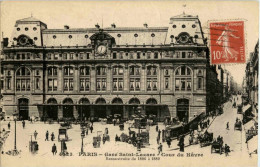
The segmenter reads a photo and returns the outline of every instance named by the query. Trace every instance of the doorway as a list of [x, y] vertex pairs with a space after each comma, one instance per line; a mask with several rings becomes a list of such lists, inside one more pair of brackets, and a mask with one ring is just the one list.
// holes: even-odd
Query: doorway
[[177, 102], [177, 116], [180, 121], [184, 122], [188, 122], [189, 114], [189, 100], [187, 99], [178, 99]]

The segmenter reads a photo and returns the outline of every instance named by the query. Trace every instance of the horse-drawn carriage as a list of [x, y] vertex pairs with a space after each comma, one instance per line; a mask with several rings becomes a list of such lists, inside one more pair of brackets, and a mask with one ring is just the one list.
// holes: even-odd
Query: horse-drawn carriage
[[207, 132], [205, 133], [201, 136], [199, 138], [200, 143], [200, 147], [202, 147], [207, 146], [211, 144], [213, 140], [213, 133], [209, 133]]
[[242, 107], [242, 105], [238, 105], [237, 108], [237, 114], [243, 114]]
[[158, 124], [156, 115], [154, 115], [150, 114], [148, 117], [147, 122], [150, 126], [157, 125]]
[[72, 128], [71, 122], [69, 121], [64, 121], [64, 123], [60, 123], [60, 125], [61, 127], [69, 129]]
[[129, 136], [124, 133], [123, 132], [120, 136], [120, 141], [125, 142], [129, 143], [127, 144], [132, 144], [136, 147], [138, 144], [139, 143], [140, 143], [140, 147], [145, 147], [145, 145], [149, 145], [149, 132], [145, 131], [141, 131], [140, 134], [133, 130], [132, 129], [129, 133]]
[[58, 142], [59, 141], [68, 141], [67, 128], [63, 127], [59, 128]]
[[236, 123], [234, 125], [234, 130], [240, 130], [241, 132], [242, 128], [242, 122], [240, 121], [236, 121]]
[[136, 128], [145, 129], [147, 125], [147, 120], [146, 116], [141, 116], [139, 117], [134, 117], [133, 121], [134, 119], [133, 127]]
[[179, 137], [179, 136], [183, 134], [184, 128], [183, 123], [180, 123], [180, 124], [169, 126], [168, 125], [165, 129], [165, 134], [164, 132], [165, 138], [175, 139]]
[[106, 119], [107, 123], [106, 121], [107, 124], [112, 124], [113, 122], [113, 116], [112, 115], [108, 115]]
[[214, 153], [219, 152], [217, 153], [222, 154], [223, 148], [222, 149], [223, 145], [221, 142], [214, 141], [211, 145], [211, 153], [216, 152]]

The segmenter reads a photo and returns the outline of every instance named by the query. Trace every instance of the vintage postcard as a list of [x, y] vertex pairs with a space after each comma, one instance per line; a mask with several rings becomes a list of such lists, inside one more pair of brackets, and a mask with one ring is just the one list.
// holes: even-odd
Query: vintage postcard
[[0, 68], [0, 167], [77, 167], [136, 167], [140, 166], [145, 167], [225, 167], [256, 167], [258, 162], [258, 94], [259, 16], [259, 1], [19, 1], [2, 1], [0, 5], [0, 37], [1, 41]]

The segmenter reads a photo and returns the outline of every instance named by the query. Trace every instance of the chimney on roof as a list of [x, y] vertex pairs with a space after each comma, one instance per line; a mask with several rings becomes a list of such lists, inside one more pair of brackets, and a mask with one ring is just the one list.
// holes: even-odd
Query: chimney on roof
[[98, 30], [100, 27], [97, 23], [95, 26]]
[[111, 24], [112, 29], [113, 28], [116, 28], [116, 26], [114, 22], [113, 24]]
[[69, 26], [68, 25], [64, 25], [64, 29], [69, 29]]
[[146, 23], [145, 23], [142, 25], [146, 28], [148, 28], [148, 24]]

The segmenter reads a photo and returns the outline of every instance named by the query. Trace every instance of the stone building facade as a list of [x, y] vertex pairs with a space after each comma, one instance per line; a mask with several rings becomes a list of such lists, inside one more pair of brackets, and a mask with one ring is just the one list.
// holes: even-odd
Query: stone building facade
[[[147, 115], [152, 114], [157, 116], [158, 120], [163, 121], [166, 116], [177, 117], [181, 120], [188, 121], [195, 116], [207, 111], [207, 96], [213, 96], [209, 85], [217, 79], [216, 69], [212, 69], [209, 62], [209, 52], [206, 39], [203, 35], [201, 24], [197, 16], [183, 15], [170, 18], [169, 24], [165, 27], [150, 27], [146, 24], [142, 27], [118, 27], [114, 24], [107, 28], [101, 28], [97, 25], [93, 28], [71, 28], [67, 25], [62, 29], [48, 29], [46, 24], [32, 17], [16, 21], [14, 28], [13, 36], [9, 39], [5, 38], [3, 42], [2, 64], [3, 74], [3, 109], [9, 116], [16, 110], [19, 114], [20, 118], [25, 119], [32, 116], [53, 118], [57, 118], [106, 117], [107, 115], [122, 114], [123, 118], [129, 118], [134, 112], [138, 106], [142, 106], [142, 112]], [[214, 76], [210, 75], [213, 71]]]

